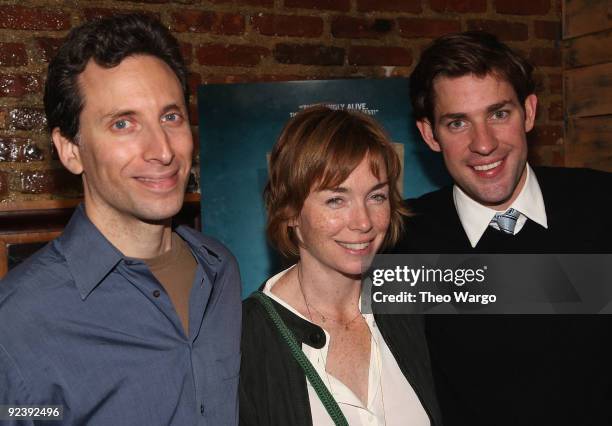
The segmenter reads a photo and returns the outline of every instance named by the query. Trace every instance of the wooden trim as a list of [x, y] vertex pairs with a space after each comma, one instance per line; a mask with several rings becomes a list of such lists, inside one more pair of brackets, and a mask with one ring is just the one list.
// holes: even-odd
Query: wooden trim
[[77, 206], [82, 200], [80, 199], [64, 199], [60, 200], [45, 200], [25, 201], [21, 201], [5, 203], [0, 203], [0, 212], [26, 211], [45, 210], [49, 210], [73, 208]]
[[4, 277], [8, 271], [8, 251], [7, 244], [3, 242], [0, 245], [0, 278]]
[[[44, 200], [20, 201], [4, 203], [0, 203], [0, 212], [29, 211], [62, 209], [73, 208], [83, 201], [83, 200], [79, 198], [77, 199], [62, 199]], [[185, 196], [184, 203], [199, 203], [201, 198], [199, 193], [187, 193]]]
[[32, 232], [17, 234], [8, 234], [0, 235], [0, 279], [8, 272], [8, 245], [13, 244], [23, 244], [41, 242], [47, 242], [59, 236], [62, 231], [45, 231], [43, 232]]

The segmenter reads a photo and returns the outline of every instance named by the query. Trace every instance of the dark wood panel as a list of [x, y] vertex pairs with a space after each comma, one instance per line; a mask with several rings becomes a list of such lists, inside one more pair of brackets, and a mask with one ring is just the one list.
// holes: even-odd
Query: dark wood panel
[[568, 68], [612, 62], [612, 29], [601, 32], [565, 41], [565, 67]]
[[61, 231], [53, 231], [51, 232], [40, 232], [5, 235], [0, 235], [0, 279], [9, 271], [9, 266], [12, 267], [37, 250], [45, 243], [60, 235]]
[[566, 0], [564, 3], [564, 24], [563, 26], [564, 38], [571, 38], [612, 28], [612, 8], [610, 0]]
[[570, 119], [567, 128], [565, 153], [566, 155], [566, 165], [572, 167], [588, 167], [608, 171], [612, 171], [612, 115], [608, 116]]
[[[60, 235], [63, 229], [70, 218], [77, 202], [71, 201], [67, 203], [58, 203], [52, 200], [47, 200], [39, 202], [28, 202], [6, 206], [4, 210], [0, 210], [0, 279], [6, 274], [9, 268], [14, 266], [40, 247], [40, 243], [44, 243]], [[174, 218], [174, 224], [179, 225], [186, 225], [201, 230], [200, 198], [199, 194], [187, 194], [184, 205], [179, 213]], [[53, 208], [61, 205], [62, 208]]]
[[612, 63], [607, 63], [588, 67], [569, 70], [565, 71], [565, 96], [566, 110], [569, 117], [579, 117], [596, 116], [612, 114]]

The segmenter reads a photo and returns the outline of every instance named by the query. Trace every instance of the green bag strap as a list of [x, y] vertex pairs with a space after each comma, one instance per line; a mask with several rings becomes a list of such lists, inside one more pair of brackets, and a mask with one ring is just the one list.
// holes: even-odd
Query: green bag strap
[[342, 412], [340, 408], [311, 363], [306, 357], [296, 340], [293, 334], [285, 324], [276, 310], [270, 298], [260, 291], [258, 291], [252, 294], [263, 306], [269, 315], [272, 321], [277, 328], [281, 336], [289, 346], [291, 352], [294, 358], [303, 370], [308, 380], [314, 389], [334, 423], [338, 426], [348, 426], [348, 422]]

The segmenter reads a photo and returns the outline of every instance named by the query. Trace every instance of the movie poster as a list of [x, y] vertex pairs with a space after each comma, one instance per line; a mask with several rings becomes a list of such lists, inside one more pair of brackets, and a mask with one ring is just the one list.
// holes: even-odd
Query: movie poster
[[200, 86], [198, 93], [200, 146], [200, 179], [203, 232], [217, 238], [227, 245], [238, 259], [243, 281], [243, 297], [247, 296], [268, 278], [286, 266], [265, 239], [265, 211], [261, 195], [267, 179], [267, 158], [283, 126], [291, 116], [310, 105], [324, 103], [333, 108], [358, 110], [375, 117], [390, 135], [403, 161], [402, 191], [405, 198], [418, 196], [450, 182], [439, 156], [431, 152], [421, 140], [411, 115], [408, 80], [403, 78], [391, 79], [355, 79], [207, 85]]

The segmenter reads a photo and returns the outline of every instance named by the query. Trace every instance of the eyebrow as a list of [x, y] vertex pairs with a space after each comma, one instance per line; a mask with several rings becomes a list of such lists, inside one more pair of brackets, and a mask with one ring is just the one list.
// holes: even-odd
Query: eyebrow
[[[348, 193], [349, 189], [345, 187], [339, 186], [341, 187], [329, 188], [325, 190], [333, 192], [338, 193]], [[373, 186], [368, 192], [371, 192], [382, 188], [388, 185], [388, 181], [384, 181], [386, 182], [381, 182]]]
[[[507, 99], [491, 105], [486, 108], [487, 114], [498, 110], [508, 105], [514, 105], [515, 103], [512, 99]], [[458, 119], [463, 119], [467, 117], [467, 113], [458, 112], [460, 113], [452, 113], [444, 114], [440, 116], [439, 120], [451, 119], [455, 120]]]
[[[121, 117], [130, 116], [136, 115], [138, 113], [134, 110], [114, 110], [104, 115], [101, 118], [102, 121], [110, 120], [111, 121], [117, 119]], [[170, 111], [175, 110], [184, 111], [184, 108], [181, 108], [178, 104], [174, 103], [165, 106], [161, 111], [161, 115], [162, 115]]]
[[121, 117], [135, 115], [136, 113], [135, 111], [131, 110], [114, 110], [106, 114], [101, 117], [101, 121], [107, 121], [107, 120], [111, 121]]

